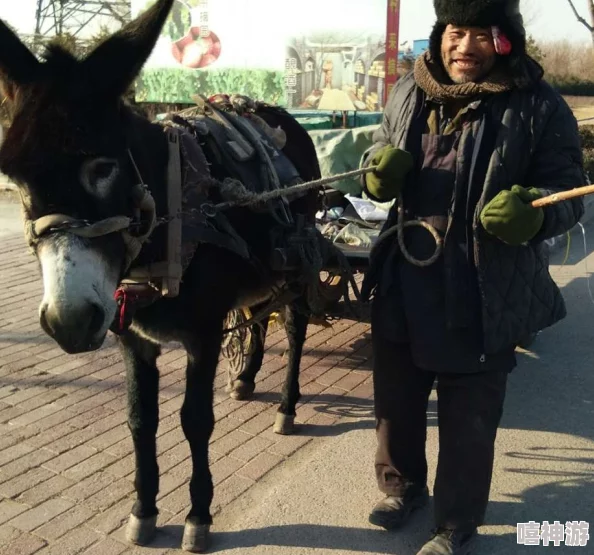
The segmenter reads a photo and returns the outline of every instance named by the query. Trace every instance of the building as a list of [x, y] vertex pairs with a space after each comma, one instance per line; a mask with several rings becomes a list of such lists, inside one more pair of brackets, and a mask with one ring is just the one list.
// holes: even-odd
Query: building
[[410, 61], [428, 49], [429, 39], [414, 40], [412, 48], [399, 51], [399, 64], [393, 61], [386, 66], [385, 60], [386, 46], [385, 38], [373, 37], [349, 36], [345, 34], [338, 39], [334, 36], [320, 37], [315, 41], [308, 37], [293, 38], [287, 49], [287, 67], [292, 74], [287, 80], [289, 108], [318, 109], [324, 96], [339, 100], [336, 110], [380, 111], [384, 108], [383, 101], [386, 75], [403, 74], [410, 70]]
[[429, 39], [419, 39], [413, 41], [412, 56], [415, 58], [424, 53], [429, 47]]

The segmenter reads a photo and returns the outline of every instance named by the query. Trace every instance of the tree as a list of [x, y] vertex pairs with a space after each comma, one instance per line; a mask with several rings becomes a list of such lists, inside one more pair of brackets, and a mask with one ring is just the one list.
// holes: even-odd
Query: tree
[[532, 35], [528, 35], [526, 42], [526, 51], [529, 56], [533, 58], [536, 62], [542, 63], [545, 57], [544, 53], [537, 42]]
[[539, 0], [521, 0], [521, 13], [523, 17], [523, 22], [525, 27], [529, 27], [536, 24], [541, 18], [542, 8], [539, 4]]
[[576, 8], [575, 8], [573, 0], [567, 0], [578, 21], [584, 25], [588, 30], [590, 32], [593, 43], [594, 43], [594, 0], [587, 0], [590, 17], [590, 23], [580, 15]]

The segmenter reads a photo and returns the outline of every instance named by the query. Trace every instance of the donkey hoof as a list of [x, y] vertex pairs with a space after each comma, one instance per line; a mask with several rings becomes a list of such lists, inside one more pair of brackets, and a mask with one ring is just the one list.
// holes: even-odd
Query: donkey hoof
[[240, 380], [235, 380], [232, 385], [230, 391], [230, 397], [236, 400], [246, 400], [250, 399], [255, 389], [255, 383], [247, 382]]
[[130, 542], [134, 544], [143, 546], [149, 544], [155, 536], [156, 531], [157, 515], [151, 517], [143, 518], [136, 517], [135, 515], [131, 514], [129, 518], [126, 530], [126, 539]]
[[276, 416], [273, 430], [275, 434], [287, 435], [291, 435], [294, 433], [295, 429], [294, 423], [295, 417], [294, 415], [288, 415], [281, 413], [277, 413]]
[[182, 543], [182, 549], [189, 552], [196, 553], [203, 553], [208, 549], [210, 525], [208, 524], [195, 524], [186, 520]]

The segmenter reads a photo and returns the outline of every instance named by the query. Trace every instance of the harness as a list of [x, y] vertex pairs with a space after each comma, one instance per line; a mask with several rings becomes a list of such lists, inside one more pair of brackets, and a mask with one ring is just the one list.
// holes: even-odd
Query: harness
[[[298, 172], [281, 150], [286, 139], [281, 129], [272, 129], [255, 114], [258, 104], [245, 97], [220, 95], [207, 100], [197, 96], [197, 107], [175, 114], [169, 114], [162, 123], [168, 146], [166, 217], [157, 217], [155, 202], [137, 167], [132, 153], [127, 151], [139, 182], [132, 190], [133, 215], [116, 216], [95, 222], [79, 219], [63, 214], [51, 214], [32, 221], [26, 220], [25, 237], [32, 248], [46, 235], [65, 232], [89, 239], [120, 232], [126, 248], [123, 276], [115, 295], [119, 308], [118, 315], [111, 329], [115, 333], [123, 333], [130, 324], [136, 309], [150, 305], [161, 297], [177, 297], [183, 274], [200, 243], [209, 243], [229, 250], [253, 263], [247, 244], [235, 231], [221, 211], [209, 213], [208, 190], [215, 186], [221, 191], [234, 190], [233, 183], [256, 193], [270, 191], [302, 182]], [[280, 197], [266, 203], [262, 209], [273, 215], [280, 229], [289, 229], [295, 225], [286, 199]], [[214, 178], [211, 169], [222, 168], [233, 177], [221, 181]]]
[[57, 213], [44, 216], [36, 220], [25, 220], [25, 237], [29, 246], [33, 248], [38, 244], [42, 237], [59, 232], [67, 232], [85, 238], [95, 238], [118, 232], [122, 235], [126, 248], [126, 258], [124, 264], [124, 272], [128, 270], [141, 251], [143, 245], [152, 233], [157, 223], [154, 199], [147, 187], [143, 183], [134, 187], [131, 194], [134, 206], [134, 215], [130, 217], [126, 216], [114, 216], [94, 223], [81, 219], [77, 219], [67, 215]]

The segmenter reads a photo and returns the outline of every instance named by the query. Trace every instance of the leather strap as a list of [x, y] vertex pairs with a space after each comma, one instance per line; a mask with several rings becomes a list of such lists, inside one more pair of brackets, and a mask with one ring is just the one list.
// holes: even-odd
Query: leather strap
[[33, 221], [29, 220], [27, 224], [25, 233], [29, 246], [37, 243], [42, 236], [55, 231], [63, 230], [76, 235], [89, 238], [98, 237], [125, 230], [129, 228], [131, 222], [130, 218], [123, 216], [117, 216], [109, 218], [90, 224], [64, 214], [50, 214]]
[[167, 199], [169, 220], [167, 238], [167, 272], [162, 281], [162, 294], [166, 297], [175, 297], [179, 294], [179, 290], [182, 273], [182, 255], [181, 251], [182, 239], [182, 221], [181, 217], [182, 199], [182, 181], [181, 170], [180, 139], [178, 130], [169, 126], [166, 130], [169, 152], [167, 175]]

